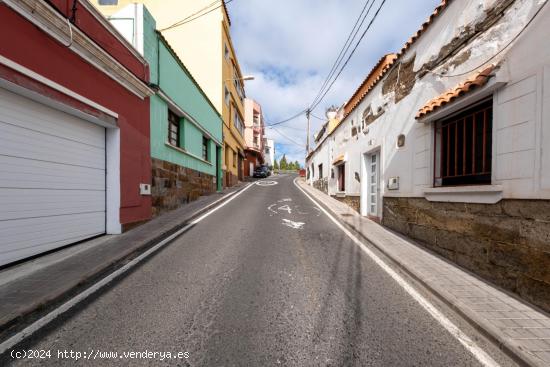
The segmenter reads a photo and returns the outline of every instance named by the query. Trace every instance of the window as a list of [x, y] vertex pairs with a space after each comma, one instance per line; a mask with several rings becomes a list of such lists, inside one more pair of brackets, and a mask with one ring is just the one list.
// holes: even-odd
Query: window
[[362, 125], [364, 129], [369, 125], [368, 118], [369, 114], [371, 114], [371, 107], [369, 106], [363, 111], [362, 118]]
[[491, 184], [492, 138], [492, 98], [450, 118], [437, 122], [435, 128], [435, 139], [434, 186], [451, 186], [485, 184]]
[[242, 135], [244, 135], [244, 124], [238, 112], [237, 108], [234, 108], [234, 125], [241, 134]]
[[168, 143], [173, 146], [178, 147], [180, 147], [180, 120], [178, 116], [171, 111], [168, 111]]
[[233, 167], [237, 167], [237, 154], [235, 151], [233, 154]]
[[205, 161], [209, 161], [209, 140], [208, 138], [203, 136], [202, 143], [202, 157]]
[[311, 167], [311, 176], [313, 180], [315, 176], [314, 173], [315, 173], [314, 169], [314, 165], [312, 162]]
[[224, 88], [224, 96], [225, 102], [227, 106], [230, 106], [230, 93], [226, 85]]
[[99, 5], [118, 5], [118, 0], [99, 0]]
[[226, 60], [229, 60], [230, 58], [230, 51], [228, 46], [226, 42], [224, 45], [224, 55]]
[[241, 80], [240, 81], [237, 77], [232, 81], [234, 82], [234, 86], [241, 100], [244, 98], [244, 88], [243, 88]]
[[319, 179], [322, 179], [323, 177], [323, 165], [321, 164], [318, 165]]
[[341, 192], [345, 192], [345, 164], [340, 164], [342, 165], [337, 166], [338, 172], [338, 191]]

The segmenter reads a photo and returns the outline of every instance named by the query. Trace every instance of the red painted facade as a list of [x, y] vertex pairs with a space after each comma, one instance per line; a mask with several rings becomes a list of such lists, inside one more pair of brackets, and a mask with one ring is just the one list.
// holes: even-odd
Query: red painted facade
[[[141, 196], [139, 190], [139, 183], [151, 183], [150, 139], [149, 114], [150, 103], [148, 98], [141, 99], [75, 53], [55, 40], [4, 4], [0, 4], [0, 54], [5, 57], [117, 113], [120, 132], [120, 173], [121, 198], [120, 219], [122, 226], [151, 219], [151, 197]], [[148, 66], [136, 57], [89, 12], [79, 3], [75, 25], [84, 33], [98, 44], [125, 67], [144, 82], [148, 80]], [[0, 77], [13, 81], [20, 80], [19, 84], [47, 95], [51, 98], [61, 98], [58, 93], [36, 85], [36, 82], [25, 82], [25, 78], [13, 70], [3, 67], [0, 71]], [[64, 15], [70, 14], [72, 0], [50, 0], [50, 4], [55, 7]], [[79, 105], [65, 96], [63, 102], [75, 106]], [[83, 111], [90, 112], [86, 107], [81, 106]]]
[[250, 171], [250, 163], [252, 163], [254, 167], [254, 169], [264, 163], [264, 161], [263, 157], [261, 153], [255, 150], [246, 150], [246, 156], [244, 166], [244, 173], [245, 177], [247, 177], [251, 176], [253, 172]]

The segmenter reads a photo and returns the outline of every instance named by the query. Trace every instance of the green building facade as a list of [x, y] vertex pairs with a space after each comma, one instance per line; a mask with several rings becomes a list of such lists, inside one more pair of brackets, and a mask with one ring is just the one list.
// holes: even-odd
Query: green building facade
[[150, 97], [150, 137], [151, 141], [153, 214], [157, 215], [163, 211], [170, 210], [204, 195], [221, 190], [222, 179], [221, 148], [223, 139], [222, 132], [222, 118], [185, 66], [177, 56], [161, 33], [156, 30], [156, 22], [143, 4], [130, 4], [112, 16], [110, 20], [117, 28], [143, 55], [150, 65], [150, 84], [157, 94]]

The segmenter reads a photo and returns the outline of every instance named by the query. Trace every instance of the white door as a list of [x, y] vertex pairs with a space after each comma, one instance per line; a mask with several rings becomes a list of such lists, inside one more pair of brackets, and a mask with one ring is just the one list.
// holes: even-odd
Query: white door
[[249, 164], [249, 173], [250, 177], [252, 177], [254, 173], [254, 165], [251, 161]]
[[379, 216], [379, 172], [379, 153], [375, 153], [368, 156], [367, 162], [368, 186], [367, 211], [369, 216]]
[[0, 266], [94, 236], [105, 233], [105, 129], [101, 127], [7, 91], [0, 88]]

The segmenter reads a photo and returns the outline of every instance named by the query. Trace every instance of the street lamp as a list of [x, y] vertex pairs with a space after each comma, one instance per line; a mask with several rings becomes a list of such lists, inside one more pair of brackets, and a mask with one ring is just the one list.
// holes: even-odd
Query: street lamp
[[247, 75], [249, 76], [245, 76], [241, 78], [228, 79], [225, 81], [232, 81], [237, 80], [248, 81], [253, 80], [256, 78], [252, 75]]

